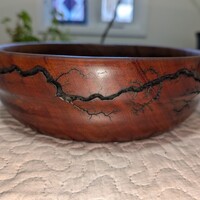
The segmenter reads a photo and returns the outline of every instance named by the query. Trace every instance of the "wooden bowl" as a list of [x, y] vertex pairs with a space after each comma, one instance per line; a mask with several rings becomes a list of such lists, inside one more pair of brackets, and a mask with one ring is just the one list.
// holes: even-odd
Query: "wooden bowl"
[[16, 44], [2, 45], [0, 48], [0, 97], [3, 103], [14, 117], [23, 123], [42, 133], [61, 138], [82, 141], [99, 142], [122, 141], [129, 141], [144, 138], [167, 131], [186, 119], [194, 110], [198, 101], [198, 95], [200, 91], [200, 51], [194, 50], [135, 46], [101, 45], [74, 44], [38, 43], [36, 44]]

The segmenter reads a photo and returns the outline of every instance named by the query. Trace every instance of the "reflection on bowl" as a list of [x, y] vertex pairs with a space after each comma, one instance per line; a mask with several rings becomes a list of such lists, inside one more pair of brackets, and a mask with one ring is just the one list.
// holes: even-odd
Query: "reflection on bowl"
[[20, 44], [0, 45], [0, 97], [9, 112], [17, 119], [23, 123], [42, 133], [61, 138], [83, 141], [98, 142], [123, 141], [127, 141], [144, 138], [169, 130], [188, 117], [194, 110], [198, 101], [198, 95], [200, 91], [200, 52], [196, 50], [177, 49], [139, 46], [105, 45], [70, 44], [52, 43], [24, 43]]

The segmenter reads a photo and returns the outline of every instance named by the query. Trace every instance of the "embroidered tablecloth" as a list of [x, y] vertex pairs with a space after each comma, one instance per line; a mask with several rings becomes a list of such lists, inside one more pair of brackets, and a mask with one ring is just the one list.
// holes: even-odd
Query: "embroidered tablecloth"
[[200, 108], [188, 119], [175, 129], [162, 135], [149, 139], [124, 143], [95, 144], [62, 140], [53, 138], [39, 134], [26, 127], [11, 117], [2, 104], [0, 104], [0, 199], [13, 200], [19, 199], [57, 200], [120, 200], [124, 199], [129, 200], [163, 200], [176, 199], [187, 200], [200, 199], [200, 112]]

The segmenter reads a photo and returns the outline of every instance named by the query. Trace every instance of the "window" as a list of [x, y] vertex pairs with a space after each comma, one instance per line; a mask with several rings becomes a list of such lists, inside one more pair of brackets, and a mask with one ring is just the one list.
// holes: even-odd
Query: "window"
[[53, 8], [61, 15], [57, 15], [57, 19], [62, 23], [85, 23], [86, 21], [86, 0], [53, 0]]
[[[43, 27], [49, 26], [51, 21], [51, 9], [56, 7], [57, 11], [66, 12], [64, 19], [58, 18], [61, 23], [63, 24], [62, 28], [64, 29], [67, 27], [72, 35], [77, 36], [95, 36], [100, 38], [106, 27], [113, 15], [113, 8], [116, 4], [117, 0], [43, 0], [44, 4], [42, 13], [43, 13], [45, 21]], [[112, 27], [109, 32], [108, 37], [120, 37], [141, 38], [146, 36], [147, 30], [147, 24], [149, 5], [150, 0], [122, 0], [121, 4], [118, 8], [117, 15], [117, 22]], [[64, 23], [68, 23], [65, 27]]]
[[[116, 18], [115, 21], [121, 23], [130, 23], [133, 21], [134, 7], [134, 0], [121, 0], [121, 2], [118, 6], [116, 14]], [[119, 0], [102, 0], [101, 15], [102, 21], [107, 22], [111, 21], [114, 16], [114, 14], [118, 1]]]

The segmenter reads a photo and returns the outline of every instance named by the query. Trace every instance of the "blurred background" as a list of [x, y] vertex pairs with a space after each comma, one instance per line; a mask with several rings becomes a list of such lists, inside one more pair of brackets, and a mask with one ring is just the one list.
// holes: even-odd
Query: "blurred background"
[[[87, 43], [100, 43], [103, 33], [105, 33], [106, 28], [115, 15], [115, 21], [109, 31], [104, 42], [107, 44], [134, 44], [191, 48], [197, 48], [197, 42], [196, 35], [200, 30], [200, 0], [122, 0], [115, 11], [118, 0], [13, 0], [0, 0], [0, 19], [2, 23], [0, 25], [0, 43], [7, 43], [13, 40], [13, 33], [16, 29], [17, 24], [21, 23], [17, 16], [20, 12], [24, 11], [31, 17], [32, 23], [28, 29], [31, 29], [31, 34], [38, 37], [41, 40], [57, 40]], [[53, 37], [59, 31], [67, 35], [59, 38]], [[52, 9], [57, 12], [52, 13]]]

